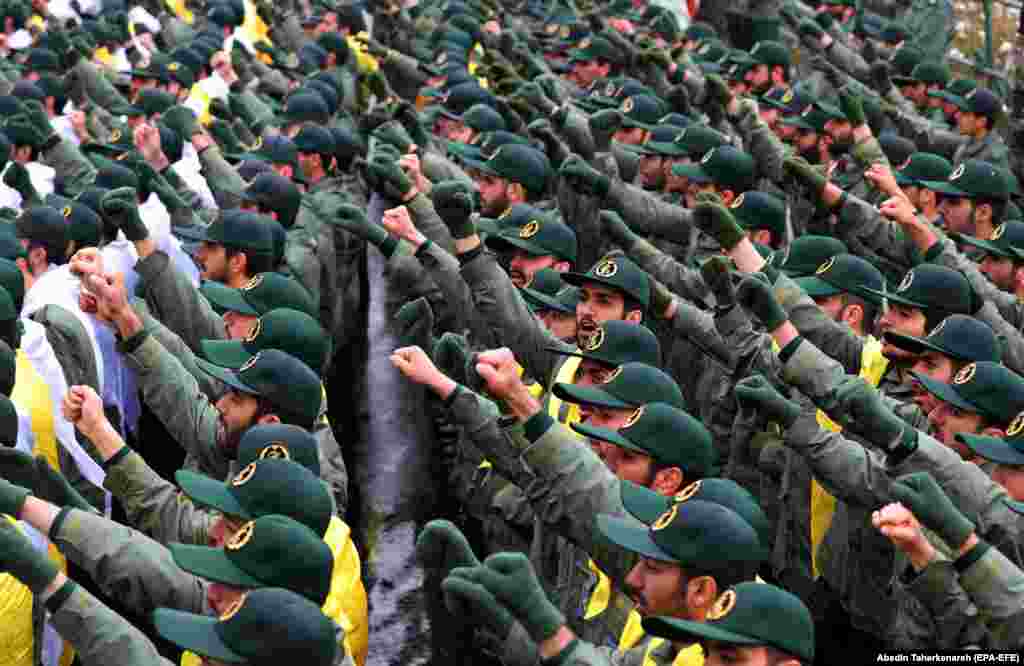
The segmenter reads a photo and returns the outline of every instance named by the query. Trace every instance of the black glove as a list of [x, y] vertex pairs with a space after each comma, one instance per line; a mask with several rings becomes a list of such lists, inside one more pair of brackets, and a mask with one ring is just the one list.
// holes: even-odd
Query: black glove
[[802, 410], [798, 404], [782, 396], [774, 386], [762, 374], [753, 374], [743, 379], [736, 384], [735, 391], [737, 398], [742, 406], [756, 410], [766, 415], [773, 421], [777, 422], [785, 428], [789, 428], [801, 414]]
[[740, 283], [736, 293], [737, 302], [750, 312], [764, 325], [766, 330], [770, 332], [775, 330], [788, 320], [788, 316], [777, 300], [766, 276], [754, 273], [746, 276]]
[[892, 87], [892, 82], [890, 76], [890, 68], [889, 64], [883, 61], [878, 61], [871, 65], [870, 72], [870, 77], [876, 91], [883, 97], [887, 94]]
[[589, 165], [580, 157], [573, 155], [564, 162], [560, 170], [561, 177], [584, 193], [601, 198], [607, 196], [610, 186], [610, 179], [606, 176]]
[[724, 257], [716, 255], [713, 256], [701, 266], [701, 274], [704, 281], [715, 298], [717, 306], [721, 309], [728, 309], [736, 304], [736, 295], [731, 275], [729, 262]]
[[138, 209], [138, 198], [136, 189], [131, 187], [122, 187], [110, 191], [104, 194], [100, 202], [101, 212], [104, 218], [113, 226], [121, 230], [129, 241], [141, 241], [149, 237], [148, 229], [142, 221]]

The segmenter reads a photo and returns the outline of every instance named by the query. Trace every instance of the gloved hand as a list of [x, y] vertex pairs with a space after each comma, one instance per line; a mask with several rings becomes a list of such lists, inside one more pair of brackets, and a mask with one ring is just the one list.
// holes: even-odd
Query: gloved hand
[[488, 557], [482, 566], [470, 568], [460, 568], [453, 570], [452, 575], [481, 585], [489, 591], [498, 603], [506, 607], [511, 614], [521, 622], [528, 635], [539, 644], [556, 633], [565, 623], [565, 617], [549, 600], [540, 583], [528, 558], [522, 553], [501, 552]]
[[830, 30], [834, 23], [834, 18], [830, 13], [826, 11], [816, 13], [815, 20], [820, 27], [825, 31]]
[[799, 22], [798, 27], [798, 32], [802, 35], [813, 41], [819, 41], [825, 34], [820, 25], [813, 20], [809, 19], [804, 19]]
[[599, 213], [599, 218], [603, 232], [621, 246], [624, 250], [629, 251], [638, 239], [638, 236], [633, 232], [622, 218], [617, 212], [610, 210], [601, 210]]
[[40, 594], [53, 582], [59, 572], [56, 564], [50, 560], [47, 554], [36, 549], [16, 525], [5, 518], [0, 517], [0, 571], [8, 573], [25, 585], [35, 594]]
[[549, 119], [541, 118], [531, 122], [527, 128], [528, 133], [542, 144], [542, 150], [549, 158], [553, 167], [557, 169], [572, 153], [555, 132]]
[[367, 164], [367, 170], [372, 173], [381, 189], [381, 193], [396, 201], [404, 201], [410, 193], [414, 186], [412, 181], [396, 161], [376, 156]]
[[401, 123], [396, 120], [392, 120], [384, 123], [377, 127], [372, 133], [372, 137], [382, 143], [392, 145], [398, 150], [400, 154], [406, 154], [413, 143], [412, 139]]
[[432, 572], [440, 572], [446, 576], [453, 569], [459, 567], [473, 567], [481, 565], [464, 534], [452, 522], [445, 520], [433, 520], [425, 526], [416, 541], [417, 558], [424, 568]]
[[855, 127], [863, 125], [866, 121], [864, 112], [862, 98], [845, 87], [839, 90], [839, 100], [840, 106], [846, 116], [847, 120]]
[[592, 115], [588, 120], [588, 124], [595, 143], [595, 150], [599, 152], [603, 152], [608, 150], [613, 136], [622, 127], [622, 113], [617, 109], [604, 109]]
[[394, 317], [399, 340], [403, 347], [425, 343], [431, 346], [430, 337], [433, 331], [435, 321], [433, 311], [428, 300], [424, 297], [419, 297], [402, 305], [396, 312]]
[[223, 154], [235, 154], [244, 152], [244, 148], [240, 140], [231, 127], [226, 121], [219, 119], [213, 119], [209, 126], [209, 133], [214, 139], [220, 147]]
[[132, 162], [131, 168], [138, 174], [141, 189], [155, 192], [170, 213], [179, 210], [189, 205], [170, 184], [164, 175], [157, 172], [149, 163], [142, 160]]
[[448, 610], [455, 617], [472, 618], [475, 623], [493, 634], [496, 639], [492, 642], [500, 649], [515, 624], [515, 620], [509, 610], [496, 599], [494, 595], [484, 586], [457, 575], [450, 575], [442, 582], [441, 587]]
[[38, 100], [30, 99], [19, 102], [19, 109], [25, 116], [44, 139], [48, 139], [54, 135], [55, 131], [47, 113], [41, 103]]
[[753, 374], [739, 381], [735, 387], [736, 396], [742, 406], [757, 410], [765, 414], [772, 420], [787, 428], [793, 424], [803, 411], [798, 404], [782, 396], [772, 384], [762, 374]]
[[144, 240], [149, 237], [149, 231], [139, 216], [137, 194], [135, 188], [129, 187], [122, 187], [110, 191], [103, 195], [100, 205], [102, 215], [111, 225], [121, 230], [127, 239], [132, 242]]
[[844, 78], [841, 72], [821, 54], [816, 54], [810, 58], [809, 63], [813, 69], [822, 71], [828, 82], [834, 89], [839, 90], [844, 84]]
[[784, 171], [817, 195], [821, 194], [828, 182], [827, 177], [802, 157], [789, 157], [784, 159], [783, 164]]
[[183, 141], [189, 142], [194, 134], [201, 131], [199, 124], [193, 111], [187, 107], [179, 105], [168, 110], [161, 115], [161, 121], [176, 133]]
[[596, 170], [579, 157], [574, 155], [563, 163], [559, 173], [564, 178], [573, 186], [590, 195], [603, 198], [607, 195], [610, 188], [610, 181], [609, 177]]
[[557, 105], [546, 95], [540, 85], [534, 82], [530, 82], [520, 86], [516, 92], [516, 96], [521, 98], [537, 110], [546, 115], [549, 116], [557, 109]]
[[773, 331], [788, 320], [788, 315], [778, 302], [766, 277], [762, 274], [755, 273], [746, 276], [739, 284], [736, 296], [737, 302], [757, 318], [769, 332]]
[[900, 477], [892, 484], [891, 491], [894, 498], [905, 505], [924, 526], [937, 534], [952, 548], [959, 549], [975, 529], [975, 525], [959, 511], [933, 477], [928, 472], [917, 472]]
[[917, 431], [897, 416], [883, 404], [879, 392], [862, 378], [854, 376], [846, 376], [834, 390], [830, 401], [834, 406], [830, 412], [841, 414], [846, 421], [843, 425], [856, 434], [862, 435], [890, 454], [908, 453], [917, 448]]
[[393, 113], [393, 118], [400, 123], [407, 133], [412, 142], [419, 146], [427, 146], [429, 143], [429, 138], [420, 120], [420, 116], [413, 104], [403, 101], [398, 104]]
[[439, 183], [433, 187], [431, 194], [434, 207], [436, 212], [448, 228], [454, 240], [468, 238], [476, 233], [476, 228], [472, 219], [473, 207], [473, 194], [469, 186], [459, 181], [451, 180]]
[[389, 233], [380, 225], [369, 222], [362, 208], [349, 204], [339, 206], [334, 223], [360, 238], [374, 245], [379, 246], [390, 239]]
[[673, 294], [666, 286], [649, 274], [648, 275], [651, 310], [657, 318], [664, 318], [667, 309], [673, 301]]
[[638, 54], [638, 62], [652, 64], [667, 69], [673, 64], [672, 58], [666, 49], [654, 48], [647, 48], [642, 50]]
[[60, 472], [52, 468], [43, 456], [34, 457], [28, 453], [5, 447], [0, 447], [0, 478], [27, 489], [35, 496], [59, 507], [73, 507], [84, 511], [95, 512], [95, 508], [77, 492]]
[[733, 249], [745, 236], [745, 231], [736, 221], [730, 210], [720, 203], [713, 203], [705, 199], [699, 198], [693, 213], [693, 222], [700, 230], [716, 239], [721, 247], [727, 251]]
[[208, 109], [209, 112], [212, 117], [228, 122], [233, 118], [234, 113], [226, 101], [222, 98], [216, 98], [210, 101]]
[[671, 109], [675, 112], [689, 117], [693, 112], [688, 89], [683, 85], [675, 85], [666, 92], [665, 98]]
[[892, 87], [890, 75], [890, 67], [888, 63], [884, 61], [879, 61], [872, 64], [870, 68], [870, 77], [875, 90], [883, 97], [887, 94]]
[[4, 184], [18, 192], [23, 197], [23, 207], [30, 205], [35, 205], [41, 202], [39, 195], [31, 181], [30, 175], [24, 165], [16, 161], [12, 160], [3, 177]]
[[0, 478], [0, 514], [4, 514], [19, 518], [26, 499], [31, 493], [28, 489], [14, 484], [5, 479]]
[[705, 84], [708, 101], [722, 108], [727, 107], [733, 96], [733, 94], [725, 80], [720, 75], [712, 74], [705, 77]]
[[701, 266], [701, 276], [715, 298], [717, 306], [721, 309], [726, 309], [736, 304], [736, 295], [731, 276], [729, 263], [723, 256], [714, 255]]

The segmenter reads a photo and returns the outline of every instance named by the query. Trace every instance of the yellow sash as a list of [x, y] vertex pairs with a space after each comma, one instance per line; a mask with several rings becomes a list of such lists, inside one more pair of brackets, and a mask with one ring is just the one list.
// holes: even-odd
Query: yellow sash
[[[368, 611], [367, 598], [361, 578], [361, 561], [352, 541], [350, 527], [337, 517], [333, 517], [323, 540], [331, 547], [334, 558], [334, 565], [331, 588], [326, 602], [322, 608], [323, 612], [345, 630], [344, 646], [348, 654], [352, 656], [357, 666], [364, 666], [368, 651]], [[182, 654], [181, 666], [200, 666], [200, 659], [190, 651]]]
[[369, 53], [367, 49], [355, 38], [355, 35], [350, 35], [345, 39], [351, 51], [356, 57], [356, 63], [358, 72], [364, 74], [376, 72], [379, 68], [379, 63], [377, 59]]
[[[4, 622], [0, 625], [0, 663], [15, 666], [33, 666], [34, 630], [32, 617], [33, 595], [26, 587], [9, 574], [0, 574], [0, 617], [4, 618]], [[3, 516], [8, 520], [15, 522], [11, 517]]]
[[[813, 574], [816, 579], [820, 574], [817, 551], [833, 519], [836, 501], [817, 481], [812, 479], [810, 494], [811, 524], [811, 547]], [[882, 343], [872, 336], [867, 336], [862, 352], [862, 360], [859, 376], [877, 387], [888, 368], [888, 359], [882, 356]], [[834, 432], [838, 432], [842, 429], [823, 412], [819, 410], [817, 414], [818, 423], [824, 428]]]
[[[626, 625], [622, 633], [618, 647], [620, 653], [628, 651], [637, 645], [644, 638], [645, 633], [641, 625], [642, 618], [636, 610], [630, 612]], [[673, 666], [703, 666], [704, 662], [703, 649], [696, 643], [680, 651], [673, 661]], [[658, 666], [652, 656], [652, 652], [666, 640], [664, 638], [652, 638], [644, 652], [643, 666]]]
[[192, 12], [186, 7], [186, 0], [165, 0], [166, 5], [174, 14], [176, 16], [189, 25], [192, 25], [194, 18]]
[[[579, 423], [581, 419], [578, 405], [571, 403], [567, 405], [549, 391], [548, 398], [547, 412], [552, 418], [565, 424]], [[555, 383], [573, 383], [582, 360], [580, 356], [567, 356], [556, 374]]]
[[[60, 470], [57, 449], [57, 442], [54, 423], [53, 404], [50, 395], [48, 385], [32, 364], [24, 350], [18, 349], [16, 356], [16, 372], [15, 383], [11, 396], [11, 401], [29, 416], [35, 443], [34, 453], [43, 456], [55, 470]], [[58, 565], [62, 572], [66, 572], [66, 560], [52, 543], [49, 547], [49, 555]], [[68, 666], [74, 658], [74, 653], [66, 642], [60, 662], [62, 666]], [[30, 631], [28, 641], [28, 651], [32, 652], [32, 635]], [[29, 622], [31, 625], [31, 603], [29, 609]], [[0, 659], [0, 663], [9, 663], [4, 659]], [[17, 625], [17, 619], [11, 622]]]

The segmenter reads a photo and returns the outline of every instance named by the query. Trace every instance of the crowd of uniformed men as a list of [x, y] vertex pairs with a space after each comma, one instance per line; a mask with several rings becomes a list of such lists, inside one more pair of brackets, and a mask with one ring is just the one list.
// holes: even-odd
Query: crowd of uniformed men
[[[762, 0], [669, 4], [643, 0], [432, 0], [338, 4], [331, 0], [0, 0], [0, 515], [0, 663], [10, 666], [197, 664], [374, 664], [376, 634], [360, 556], [389, 546], [352, 529], [347, 464], [357, 443], [386, 457], [390, 443], [366, 425], [380, 407], [365, 388], [384, 372], [408, 382], [435, 466], [415, 483], [441, 488], [457, 507], [420, 526], [415, 546], [441, 663], [768, 665], [867, 663], [884, 650], [1019, 649], [1024, 637], [1024, 222], [1018, 126], [1005, 80], [978, 81], [945, 62], [955, 18], [947, 0]], [[370, 343], [389, 335], [402, 344], [381, 356]]]

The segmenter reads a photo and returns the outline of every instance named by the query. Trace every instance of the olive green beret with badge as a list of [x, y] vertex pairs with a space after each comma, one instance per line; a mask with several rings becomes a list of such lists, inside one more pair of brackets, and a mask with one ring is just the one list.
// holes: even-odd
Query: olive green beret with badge
[[464, 161], [469, 168], [522, 185], [532, 194], [536, 196], [542, 194], [547, 186], [549, 175], [549, 164], [546, 156], [533, 147], [515, 144], [506, 144], [498, 148], [491, 156], [484, 160], [465, 158]]
[[590, 36], [580, 41], [573, 50], [569, 51], [569, 65], [578, 62], [603, 61], [615, 64], [620, 64], [624, 62], [625, 54], [604, 37], [598, 36]]
[[290, 460], [276, 459], [262, 459], [246, 466], [227, 482], [186, 470], [177, 470], [174, 478], [184, 494], [197, 504], [215, 509], [229, 516], [252, 520], [264, 515], [275, 514], [285, 515], [312, 529], [318, 535], [325, 535], [333, 515], [333, 501], [325, 484], [308, 469]]
[[191, 227], [178, 230], [179, 235], [189, 240], [203, 241], [240, 249], [268, 256], [274, 254], [273, 239], [269, 223], [271, 219], [251, 212], [223, 211], [210, 225], [203, 227]]
[[317, 605], [299, 594], [280, 588], [264, 588], [246, 592], [217, 617], [195, 614], [164, 608], [157, 609], [153, 615], [153, 624], [157, 633], [166, 640], [184, 649], [223, 663], [265, 666], [300, 663], [306, 666], [329, 666], [334, 663], [340, 648], [337, 638], [337, 625], [325, 615]]
[[684, 411], [665, 403], [649, 403], [637, 407], [627, 421], [617, 429], [591, 426], [585, 423], [574, 423], [570, 426], [575, 432], [586, 437], [610, 443], [622, 448], [649, 456], [657, 463], [680, 468], [687, 479], [705, 477], [714, 462], [714, 450], [711, 436], [702, 423]]
[[952, 269], [932, 264], [920, 264], [907, 272], [894, 290], [878, 290], [864, 287], [865, 292], [874, 296], [884, 298], [889, 302], [926, 311], [943, 312], [949, 314], [971, 314], [975, 309], [975, 298], [967, 278], [961, 273]]
[[575, 315], [576, 306], [579, 300], [578, 288], [566, 285], [562, 280], [560, 273], [550, 268], [546, 268], [534, 273], [529, 283], [521, 288], [520, 292], [524, 300], [534, 313], [546, 310], [553, 310], [564, 314]]
[[817, 269], [832, 257], [847, 252], [847, 247], [842, 241], [830, 236], [805, 235], [797, 238], [786, 248], [775, 253], [772, 258], [772, 266], [788, 276], [795, 278], [813, 275]]
[[172, 543], [169, 548], [176, 564], [183, 570], [205, 579], [243, 589], [270, 587], [279, 587], [293, 591], [322, 606], [326, 601], [331, 587], [334, 560], [331, 548], [309, 528], [286, 516], [270, 514], [246, 523], [220, 548]]
[[909, 161], [905, 166], [894, 171], [896, 182], [901, 186], [922, 186], [927, 181], [946, 181], [953, 171], [953, 165], [945, 158], [936, 154], [924, 152], [918, 152], [911, 155]]
[[1009, 183], [1005, 174], [1000, 168], [988, 162], [971, 159], [957, 165], [951, 173], [946, 181], [922, 181], [921, 185], [940, 194], [957, 197], [976, 198], [986, 198], [1000, 200], [1006, 200], [1009, 195]]
[[709, 641], [737, 646], [770, 646], [805, 663], [811, 663], [814, 658], [814, 624], [809, 610], [798, 597], [774, 585], [752, 581], [738, 584], [722, 593], [709, 610], [703, 623], [669, 617], [651, 617], [643, 619], [642, 628], [649, 634], [680, 642]]
[[959, 370], [950, 383], [940, 382], [919, 372], [913, 371], [912, 375], [926, 390], [937, 398], [960, 409], [985, 416], [990, 422], [998, 424], [1007, 423], [1013, 419], [1015, 415], [1024, 409], [1024, 379], [1002, 364], [988, 361], [970, 363]]
[[756, 191], [749, 191], [741, 194], [732, 201], [729, 206], [731, 212], [736, 220], [745, 230], [770, 230], [776, 239], [780, 239], [784, 236], [786, 229], [786, 211], [785, 202], [779, 198], [766, 192]]
[[935, 62], [921, 62], [915, 66], [909, 76], [893, 76], [891, 81], [898, 86], [911, 85], [918, 83], [924, 83], [930, 85], [934, 84], [944, 88], [948, 83], [951, 77], [951, 73], [949, 67], [943, 63]]
[[792, 55], [790, 49], [780, 42], [766, 40], [755, 43], [749, 54], [756, 63], [771, 66], [789, 67], [792, 63]]
[[[993, 437], [973, 434], [961, 433], [955, 436], [956, 440], [967, 446], [971, 451], [988, 461], [1001, 465], [1018, 466], [1024, 465], [1024, 411], [1013, 418], [1007, 427], [1005, 437]], [[1024, 502], [1017, 502], [1013, 508], [1017, 513], [1024, 513]]]
[[752, 156], [732, 146], [721, 146], [708, 151], [697, 164], [677, 164], [672, 167], [673, 175], [685, 177], [696, 183], [712, 183], [735, 192], [745, 191], [753, 184], [756, 174], [756, 164]]
[[648, 130], [653, 130], [661, 118], [665, 115], [666, 109], [664, 105], [658, 98], [648, 95], [633, 95], [623, 100], [620, 106], [622, 117], [622, 126], [626, 128], [636, 128]]

